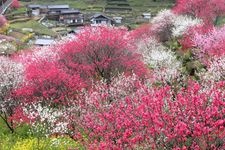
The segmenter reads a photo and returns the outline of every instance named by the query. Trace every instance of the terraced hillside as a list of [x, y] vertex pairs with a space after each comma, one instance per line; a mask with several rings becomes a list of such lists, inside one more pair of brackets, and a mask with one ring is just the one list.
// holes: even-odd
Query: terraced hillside
[[132, 11], [132, 7], [131, 7], [129, 2], [126, 0], [107, 0], [107, 3], [105, 7], [105, 12], [112, 13], [116, 13], [114, 12], [119, 13], [128, 13]]
[[41, 4], [68, 4], [72, 7], [77, 8], [84, 11], [105, 11], [110, 13], [113, 12], [122, 13], [126, 12], [127, 13], [131, 13], [138, 14], [143, 12], [150, 11], [153, 13], [154, 13], [163, 8], [171, 7], [173, 5], [174, 1], [175, 0], [63, 0], [65, 1], [59, 0], [37, 0], [39, 1], [33, 0], [20, 0], [24, 3], [22, 4], [27, 4], [32, 3], [32, 4], [36, 3]]
[[[139, 19], [142, 14], [146, 12], [150, 12], [153, 16], [155, 14], [160, 10], [166, 8], [172, 7], [173, 3], [174, 5], [174, 0], [63, 0], [65, 1], [59, 0], [21, 0], [23, 6], [25, 6], [28, 4], [66, 4], [70, 5], [70, 7], [74, 8], [79, 9], [85, 14], [87, 14], [87, 16], [91, 16], [94, 13], [99, 12], [103, 12], [109, 16], [112, 17], [118, 16], [123, 17], [123, 22], [125, 25], [134, 26], [143, 22]], [[24, 12], [24, 14], [26, 10], [25, 7], [23, 7], [13, 13], [19, 13]]]

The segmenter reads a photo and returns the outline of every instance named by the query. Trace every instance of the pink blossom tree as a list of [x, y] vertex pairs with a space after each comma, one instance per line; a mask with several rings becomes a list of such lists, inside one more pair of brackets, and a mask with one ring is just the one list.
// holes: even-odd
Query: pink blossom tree
[[142, 25], [141, 25], [137, 28], [136, 29], [131, 31], [130, 34], [131, 37], [133, 38], [134, 42], [138, 42], [150, 37], [151, 35], [152, 37], [153, 33], [151, 29], [151, 25], [149, 24], [144, 24]]
[[13, 0], [12, 5], [11, 3], [11, 8], [16, 9], [20, 7], [20, 2], [17, 0]]
[[220, 16], [224, 15], [225, 11], [225, 5], [223, 0], [177, 0], [176, 3], [175, 7], [172, 9], [177, 13], [190, 15], [194, 17], [198, 17], [204, 20], [205, 23], [209, 23], [210, 24], [216, 21], [217, 17]]
[[207, 25], [203, 24], [205, 25], [200, 25], [194, 26], [190, 28], [185, 32], [183, 36], [179, 41], [181, 43], [182, 47], [182, 48], [184, 51], [195, 47], [193, 46], [195, 45], [193, 40], [196, 34], [197, 36], [198, 34], [201, 35], [209, 33], [212, 29], [213, 30], [214, 27], [210, 25]]
[[225, 42], [225, 37], [224, 35], [225, 31], [225, 27], [220, 27], [222, 28], [214, 28], [209, 32], [205, 34], [195, 34], [195, 36], [193, 38], [193, 45], [198, 48], [196, 49], [200, 49], [195, 51], [200, 59], [201, 59], [205, 62], [212, 57], [219, 57], [224, 56], [225, 52], [224, 48]]
[[6, 26], [7, 21], [5, 17], [2, 15], [0, 15], [0, 28], [4, 26], [5, 24]]

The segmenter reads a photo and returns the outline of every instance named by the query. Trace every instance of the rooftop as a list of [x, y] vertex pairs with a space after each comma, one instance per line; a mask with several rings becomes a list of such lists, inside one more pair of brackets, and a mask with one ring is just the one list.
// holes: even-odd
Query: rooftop
[[42, 5], [31, 4], [26, 6], [29, 8], [40, 8], [41, 6]]
[[98, 13], [94, 15], [91, 17], [91, 19], [100, 17], [101, 16], [110, 20], [114, 20], [112, 18], [108, 17], [105, 15], [101, 13]]
[[48, 5], [47, 7], [50, 9], [69, 9], [69, 5]]
[[151, 15], [151, 13], [143, 13], [142, 15], [146, 16]]
[[67, 14], [76, 13], [80, 13], [80, 11], [78, 10], [73, 9], [69, 9], [67, 10], [63, 10], [62, 9], [61, 14]]

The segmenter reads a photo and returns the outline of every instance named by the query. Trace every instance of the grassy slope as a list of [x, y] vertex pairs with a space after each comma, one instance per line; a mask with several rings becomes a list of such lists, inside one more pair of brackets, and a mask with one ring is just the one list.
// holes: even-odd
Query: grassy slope
[[46, 27], [34, 20], [28, 20], [30, 21], [22, 22], [17, 22], [10, 25], [11, 28], [14, 29], [21, 30], [23, 28], [32, 28], [35, 33], [38, 34], [43, 35], [47, 35], [56, 36], [56, 33], [51, 30], [50, 30]]

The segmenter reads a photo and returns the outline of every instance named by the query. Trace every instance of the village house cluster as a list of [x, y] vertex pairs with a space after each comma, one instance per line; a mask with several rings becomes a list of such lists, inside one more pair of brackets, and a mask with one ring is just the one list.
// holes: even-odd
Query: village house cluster
[[[119, 16], [110, 17], [103, 13], [87, 14], [82, 13], [80, 10], [72, 8], [71, 9], [69, 5], [45, 5], [29, 4], [31, 5], [27, 5], [27, 12], [28, 16], [32, 17], [33, 16], [43, 16], [50, 20], [54, 20], [59, 22], [60, 23], [68, 25], [80, 26], [81, 25], [90, 24], [91, 26], [106, 25], [121, 25], [123, 22], [123, 17]], [[142, 15], [143, 19], [146, 19], [147, 23], [151, 17], [151, 13], [143, 13]]]
[[[47, 5], [31, 4], [26, 6], [27, 10], [27, 15], [30, 17], [35, 17], [39, 18], [40, 22], [44, 25], [48, 27], [57, 26], [69, 26], [75, 28], [68, 32], [69, 33], [77, 33], [81, 30], [83, 25], [89, 25], [94, 27], [103, 25], [110, 26], [117, 26], [124, 25], [124, 19], [127, 19], [120, 16], [116, 16], [110, 17], [103, 13], [82, 13], [80, 10], [72, 8], [68, 5], [67, 4], [59, 5]], [[34, 44], [39, 46], [43, 46], [50, 45], [54, 42], [54, 39], [44, 38], [40, 37], [42, 38], [37, 38]], [[151, 19], [151, 14], [149, 13], [143, 13], [141, 17], [147, 21], [147, 22]], [[55, 24], [47, 23], [51, 21], [55, 22]], [[47, 19], [48, 22], [46, 22]]]
[[91, 26], [106, 25], [110, 25], [121, 24], [122, 22], [122, 17], [118, 17], [120, 16], [113, 18], [109, 17], [102, 13], [98, 13], [91, 15], [93, 16], [89, 16], [86, 14], [84, 14], [80, 11], [78, 9], [70, 8], [69, 5], [42, 5], [30, 4], [32, 5], [27, 5], [27, 12], [28, 16], [32, 17], [39, 16], [43, 16], [50, 20], [58, 21], [60, 23], [72, 26], [79, 26], [87, 24], [90, 24]]

